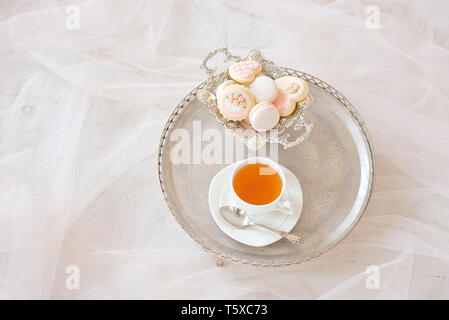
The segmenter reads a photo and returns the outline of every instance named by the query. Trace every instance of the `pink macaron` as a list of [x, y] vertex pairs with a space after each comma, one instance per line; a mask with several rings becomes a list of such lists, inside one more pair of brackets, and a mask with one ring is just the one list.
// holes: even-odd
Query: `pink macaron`
[[218, 97], [218, 108], [225, 118], [236, 121], [242, 120], [247, 118], [251, 109], [254, 105], [254, 98], [249, 89], [242, 85], [233, 84], [225, 87], [222, 91]]
[[268, 131], [274, 128], [278, 123], [280, 118], [280, 114], [278, 110], [274, 104], [270, 102], [262, 102], [255, 105], [251, 110], [249, 116], [249, 120], [252, 126], [256, 131], [263, 132]]
[[278, 88], [278, 94], [276, 98], [273, 103], [278, 109], [281, 117], [286, 117], [290, 115], [295, 109], [297, 103], [305, 99], [309, 93], [309, 88], [306, 81], [298, 77], [292, 76], [285, 76], [275, 80]]

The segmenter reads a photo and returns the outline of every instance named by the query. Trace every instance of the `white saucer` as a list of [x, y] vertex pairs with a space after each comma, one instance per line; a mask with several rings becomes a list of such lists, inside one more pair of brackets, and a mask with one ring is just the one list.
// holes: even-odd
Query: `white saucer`
[[[231, 181], [232, 173], [235, 167], [239, 165], [239, 162], [230, 165], [218, 172], [211, 181], [209, 189], [209, 206], [212, 217], [220, 229], [227, 235], [235, 240], [250, 246], [259, 247], [271, 244], [283, 238], [275, 233], [257, 226], [252, 226], [242, 229], [238, 229], [228, 224], [221, 216], [219, 212], [220, 207], [227, 205], [236, 206], [232, 197], [231, 188], [232, 188]], [[286, 198], [291, 201], [294, 209], [294, 213], [289, 215], [278, 211], [274, 211], [268, 212], [256, 217], [250, 217], [255, 221], [286, 232], [290, 232], [296, 224], [301, 214], [303, 203], [303, 198], [302, 189], [299, 181], [295, 175], [289, 170], [279, 164], [284, 173], [286, 181]]]

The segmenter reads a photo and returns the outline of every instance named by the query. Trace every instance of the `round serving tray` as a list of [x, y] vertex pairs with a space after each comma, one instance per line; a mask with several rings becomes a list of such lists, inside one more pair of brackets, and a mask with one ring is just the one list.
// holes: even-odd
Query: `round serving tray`
[[[198, 140], [198, 132], [192, 132], [199, 129], [203, 132], [212, 128], [224, 134], [225, 129], [198, 99], [196, 94], [206, 83], [199, 85], [182, 100], [170, 116], [163, 130], [159, 148], [159, 175], [161, 187], [168, 206], [177, 221], [186, 232], [206, 249], [225, 259], [240, 263], [265, 266], [282, 266], [305, 261], [318, 256], [332, 247], [348, 234], [362, 215], [370, 198], [374, 177], [374, 161], [372, 145], [365, 124], [358, 113], [343, 95], [325, 82], [313, 76], [293, 69], [281, 68], [285, 73], [297, 76], [309, 82], [311, 93], [314, 97], [314, 104], [308, 109], [307, 118], [315, 125], [308, 138], [299, 145], [290, 149], [278, 148], [278, 162], [292, 171], [299, 179], [303, 188], [303, 211], [301, 217], [292, 232], [304, 236], [304, 244], [300, 248], [293, 246], [284, 239], [265, 247], [251, 247], [238, 242], [225, 235], [216, 225], [209, 211], [208, 198], [209, 184], [215, 174], [229, 163], [205, 164], [190, 150], [190, 160], [185, 163], [174, 162], [171, 158], [173, 147], [179, 143], [180, 132], [190, 139], [190, 149], [198, 148], [198, 143], [203, 148], [211, 142]], [[176, 137], [171, 137], [175, 131]]]

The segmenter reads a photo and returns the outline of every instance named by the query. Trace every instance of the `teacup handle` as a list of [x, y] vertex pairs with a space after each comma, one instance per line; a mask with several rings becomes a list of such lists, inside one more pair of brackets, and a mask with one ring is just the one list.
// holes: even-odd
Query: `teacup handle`
[[287, 200], [284, 200], [279, 204], [276, 206], [277, 209], [285, 214], [291, 215], [294, 214], [293, 204], [290, 200], [286, 199]]

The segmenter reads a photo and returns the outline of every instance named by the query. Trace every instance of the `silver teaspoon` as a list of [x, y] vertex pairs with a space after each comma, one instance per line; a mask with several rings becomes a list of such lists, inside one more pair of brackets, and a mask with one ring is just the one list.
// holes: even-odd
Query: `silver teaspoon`
[[303, 245], [303, 240], [300, 236], [275, 229], [272, 228], [265, 225], [259, 224], [252, 221], [247, 213], [239, 208], [231, 206], [224, 206], [220, 208], [220, 213], [224, 220], [233, 226], [240, 229], [250, 226], [256, 225], [276, 233], [286, 239], [293, 244], [297, 246]]

